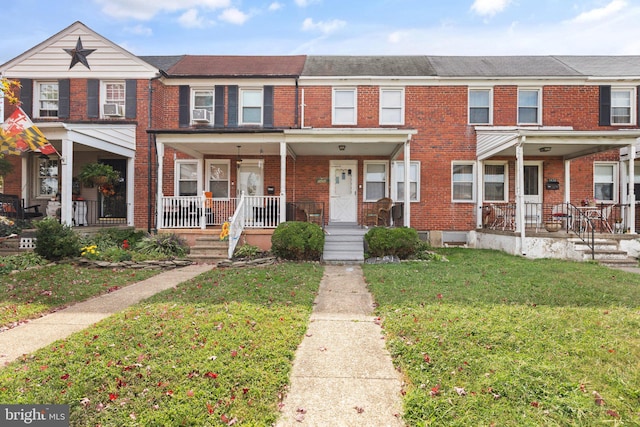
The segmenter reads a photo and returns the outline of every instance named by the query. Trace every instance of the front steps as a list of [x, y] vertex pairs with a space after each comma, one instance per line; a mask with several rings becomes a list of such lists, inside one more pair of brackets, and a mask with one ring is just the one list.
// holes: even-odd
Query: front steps
[[203, 236], [195, 238], [195, 245], [191, 246], [188, 258], [196, 263], [207, 264], [216, 264], [221, 261], [228, 259], [228, 241], [220, 241], [218, 236]]
[[359, 264], [364, 262], [364, 235], [368, 230], [361, 227], [355, 223], [330, 223], [325, 228], [325, 242], [322, 261], [328, 264]]
[[[618, 241], [604, 238], [596, 238], [594, 242], [594, 250], [593, 252], [594, 260], [600, 264], [612, 267], [638, 267], [638, 260], [629, 256], [627, 252], [619, 249], [619, 245]], [[582, 253], [582, 261], [588, 261], [592, 260], [592, 253], [590, 248], [581, 240], [575, 239], [573, 240], [574, 248], [580, 253]]]

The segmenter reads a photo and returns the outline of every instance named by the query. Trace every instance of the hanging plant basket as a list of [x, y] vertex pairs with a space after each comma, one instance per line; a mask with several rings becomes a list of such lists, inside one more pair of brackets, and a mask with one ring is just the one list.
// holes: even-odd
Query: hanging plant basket
[[87, 187], [100, 186], [108, 184], [116, 184], [120, 179], [120, 175], [118, 171], [114, 170], [112, 166], [103, 163], [96, 162], [85, 164], [82, 168], [78, 177], [81, 182]]

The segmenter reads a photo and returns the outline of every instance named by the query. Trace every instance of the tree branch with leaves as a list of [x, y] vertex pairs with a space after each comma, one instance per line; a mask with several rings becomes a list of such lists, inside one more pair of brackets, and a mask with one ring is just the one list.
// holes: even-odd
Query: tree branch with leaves
[[21, 87], [20, 82], [16, 80], [11, 80], [4, 77], [0, 79], [0, 90], [4, 96], [8, 100], [10, 104], [15, 105], [19, 104], [19, 100], [15, 92], [19, 88]]

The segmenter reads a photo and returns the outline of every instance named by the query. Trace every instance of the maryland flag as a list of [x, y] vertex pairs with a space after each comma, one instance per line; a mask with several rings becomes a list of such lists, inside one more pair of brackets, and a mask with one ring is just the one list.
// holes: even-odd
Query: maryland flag
[[44, 154], [52, 154], [57, 152], [44, 135], [33, 123], [19, 106], [10, 117], [5, 121], [0, 129], [0, 153], [7, 154], [17, 154], [28, 151], [38, 151]]

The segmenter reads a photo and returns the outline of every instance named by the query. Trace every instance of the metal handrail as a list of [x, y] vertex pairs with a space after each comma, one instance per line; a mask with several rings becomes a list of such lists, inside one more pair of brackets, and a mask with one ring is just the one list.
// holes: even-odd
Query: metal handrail
[[[567, 232], [571, 232], [577, 235], [591, 250], [591, 256], [593, 261], [595, 258], [595, 224], [592, 218], [588, 216], [574, 205], [570, 203], [567, 203], [567, 208], [573, 217], [574, 220], [572, 228], [567, 221]], [[589, 225], [584, 227], [582, 227], [583, 222]], [[586, 232], [590, 229], [590, 233]]]

